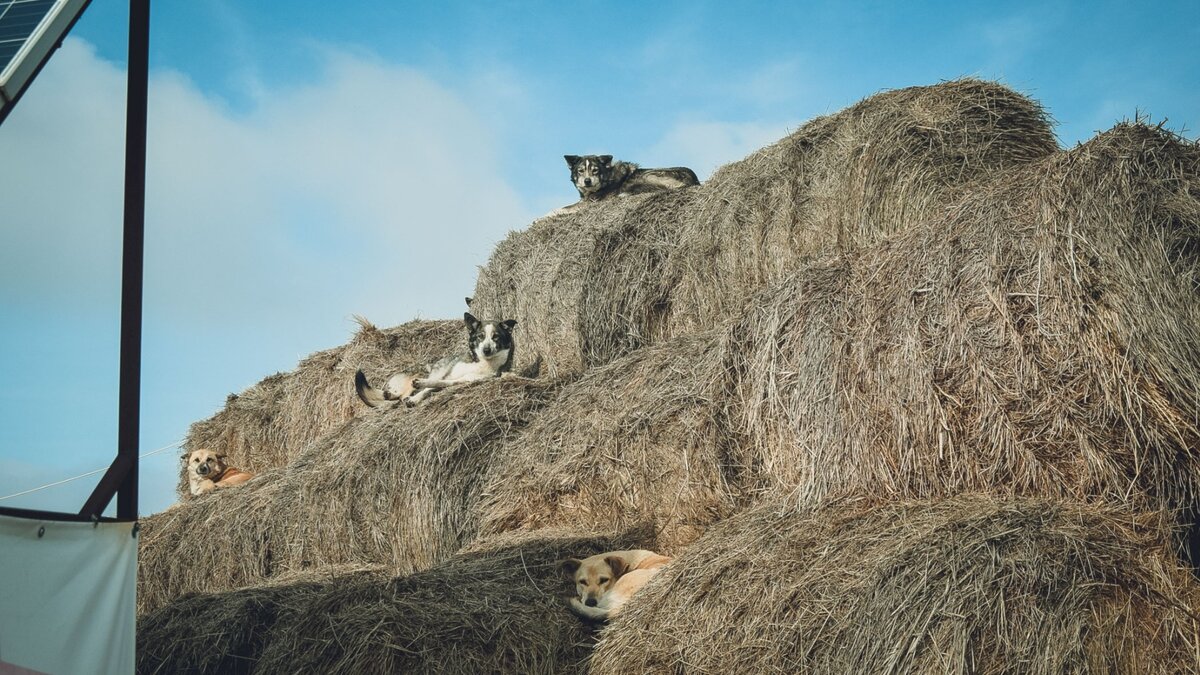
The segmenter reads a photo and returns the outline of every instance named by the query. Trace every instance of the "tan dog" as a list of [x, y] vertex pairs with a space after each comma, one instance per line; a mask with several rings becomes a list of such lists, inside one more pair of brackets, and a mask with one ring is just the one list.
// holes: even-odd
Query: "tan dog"
[[563, 562], [564, 569], [573, 575], [579, 597], [570, 599], [572, 609], [583, 617], [594, 620], [605, 620], [618, 613], [623, 605], [660, 569], [672, 559], [648, 550], [627, 550], [602, 553], [581, 560], [572, 558]]
[[188, 480], [191, 494], [197, 496], [211, 491], [217, 488], [224, 488], [242, 484], [254, 477], [253, 474], [227, 465], [225, 461], [226, 456], [207, 449], [198, 449], [186, 455]]

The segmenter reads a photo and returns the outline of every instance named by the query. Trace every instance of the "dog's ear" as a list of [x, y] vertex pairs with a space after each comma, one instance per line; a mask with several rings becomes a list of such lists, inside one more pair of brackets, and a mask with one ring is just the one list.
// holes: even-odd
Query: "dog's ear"
[[612, 161], [613, 157], [612, 155], [601, 155], [597, 157], [601, 162], [601, 163], [605, 165], [609, 165]]
[[566, 573], [573, 576], [584, 562], [580, 559], [575, 558], [571, 558], [562, 561], [561, 566]]
[[180, 455], [181, 459], [185, 460], [185, 461], [189, 459], [191, 454], [190, 452], [185, 452]]
[[465, 297], [465, 302], [468, 307], [470, 307], [472, 303], [473, 299], [472, 297]]
[[468, 329], [473, 331], [479, 325], [480, 321], [469, 312], [464, 312], [464, 322]]
[[564, 159], [565, 159], [569, 167], [574, 168], [578, 164], [580, 160], [580, 156], [574, 155], [564, 155]]
[[608, 556], [604, 559], [612, 571], [614, 578], [620, 577], [628, 571], [628, 566], [625, 561], [625, 560], [617, 556]]
[[516, 320], [509, 319], [502, 322], [501, 325], [507, 330], [512, 330], [517, 324]]

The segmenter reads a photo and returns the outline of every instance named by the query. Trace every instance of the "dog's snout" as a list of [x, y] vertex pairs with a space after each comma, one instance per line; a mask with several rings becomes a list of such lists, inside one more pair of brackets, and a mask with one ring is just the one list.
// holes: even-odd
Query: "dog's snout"
[[197, 473], [200, 475], [207, 475], [210, 471], [210, 466], [206, 463], [200, 464], [197, 468]]
[[484, 346], [483, 347], [483, 352], [485, 356], [491, 356], [494, 350], [490, 345], [486, 345]]
[[593, 179], [589, 178], [584, 178], [584, 183], [585, 187], [591, 187], [593, 183]]
[[590, 607], [594, 607], [597, 605], [597, 601], [594, 597], [590, 597], [586, 599], [585, 604], [586, 605]]

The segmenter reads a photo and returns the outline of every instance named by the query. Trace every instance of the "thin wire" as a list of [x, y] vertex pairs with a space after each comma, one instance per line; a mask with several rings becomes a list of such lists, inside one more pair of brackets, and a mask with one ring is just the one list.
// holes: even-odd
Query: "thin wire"
[[[28, 494], [59, 485], [106, 471], [109, 467], [99, 469], [30, 489], [20, 492], [0, 497], [0, 501]], [[139, 455], [139, 459], [145, 458], [181, 446], [182, 441], [176, 441], [171, 444], [155, 450]]]

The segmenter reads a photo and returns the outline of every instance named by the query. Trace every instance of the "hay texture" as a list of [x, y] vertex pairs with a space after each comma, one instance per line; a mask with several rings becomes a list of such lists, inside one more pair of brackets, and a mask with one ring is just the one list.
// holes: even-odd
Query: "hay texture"
[[500, 244], [479, 276], [474, 301], [483, 312], [519, 316], [529, 330], [517, 334], [544, 351], [553, 372], [601, 364], [648, 343], [726, 320], [754, 292], [785, 277], [811, 255], [868, 244], [939, 213], [966, 186], [997, 171], [1047, 156], [1057, 149], [1044, 112], [1036, 103], [1000, 85], [972, 79], [881, 93], [839, 113], [811, 121], [790, 136], [738, 162], [724, 166], [701, 186], [606, 202], [542, 220]]
[[560, 561], [603, 551], [652, 545], [644, 530], [603, 536], [553, 530], [533, 536], [506, 537], [481, 544], [429, 570], [411, 575], [391, 577], [376, 568], [332, 576], [308, 574], [298, 580], [250, 589], [188, 597], [139, 619], [138, 672], [143, 674], [185, 672], [198, 673], [475, 673], [527, 674], [584, 673], [595, 638], [593, 629], [570, 612], [565, 601], [573, 589]]
[[834, 505], [808, 515], [774, 503], [727, 520], [673, 561], [640, 592], [602, 634], [591, 664], [592, 675], [639, 673], [1038, 673], [1171, 674], [1200, 672], [1200, 585], [1176, 563], [1152, 519], [1075, 504], [1037, 500], [997, 501], [990, 497], [966, 496], [938, 502], [906, 502], [872, 506], [857, 501]]
[[945, 219], [905, 230], [886, 242], [818, 263], [753, 299], [728, 332], [724, 346], [731, 427], [744, 435], [738, 464], [750, 467], [806, 505], [848, 493], [897, 498], [935, 497], [982, 490], [1004, 495], [1060, 495], [1155, 511], [1189, 509], [1198, 502], [1200, 397], [1200, 148], [1156, 128], [1125, 123], [1086, 144], [1011, 173], [963, 198]]
[[[228, 454], [231, 465], [253, 472], [286, 465], [314, 441], [366, 410], [355, 394], [353, 379], [356, 370], [361, 369], [377, 382], [393, 373], [411, 370], [466, 349], [466, 332], [461, 321], [411, 321], [398, 327], [382, 330], [360, 318], [360, 328], [348, 344], [315, 353], [303, 360], [294, 371], [270, 376], [239, 394], [230, 394], [223, 409], [210, 418], [193, 423], [184, 442], [184, 452], [205, 448]], [[191, 498], [184, 470], [177, 491], [184, 500]]]
[[595, 368], [562, 389], [557, 398], [511, 440], [489, 481], [484, 502], [482, 532], [488, 535], [515, 529], [532, 530], [553, 526], [595, 531], [649, 524], [656, 529], [660, 551], [669, 554], [695, 539], [706, 527], [733, 512], [739, 501], [738, 485], [727, 481], [725, 434], [719, 415], [721, 408], [711, 377], [721, 366], [721, 354], [713, 349], [720, 335], [711, 331], [643, 348], [608, 365]]
[[141, 521], [138, 607], [143, 614], [185, 593], [227, 590], [314, 567], [345, 564], [384, 565], [400, 573], [426, 569], [450, 556], [474, 537], [478, 529], [478, 503], [487, 478], [496, 472], [504, 442], [551, 400], [558, 385], [553, 381], [506, 377], [439, 392], [420, 407], [369, 411], [313, 444], [285, 468], [269, 470], [244, 485], [214, 492]]

